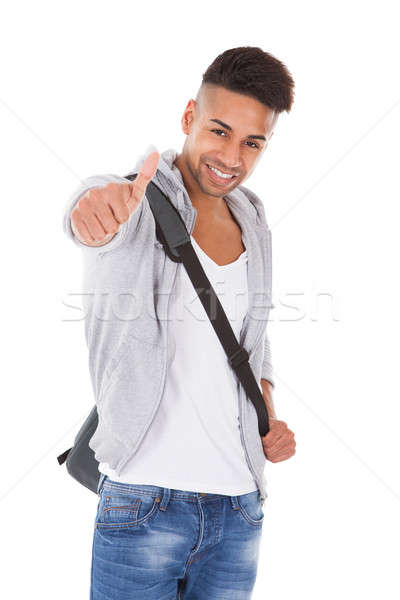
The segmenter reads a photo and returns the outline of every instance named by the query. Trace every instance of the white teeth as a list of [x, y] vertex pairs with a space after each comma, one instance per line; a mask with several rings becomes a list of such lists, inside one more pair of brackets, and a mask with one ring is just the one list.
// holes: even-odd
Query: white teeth
[[233, 177], [233, 175], [225, 174], [220, 171], [219, 170], [215, 168], [210, 166], [211, 165], [206, 165], [219, 176], [223, 178], [224, 178], [228, 179]]

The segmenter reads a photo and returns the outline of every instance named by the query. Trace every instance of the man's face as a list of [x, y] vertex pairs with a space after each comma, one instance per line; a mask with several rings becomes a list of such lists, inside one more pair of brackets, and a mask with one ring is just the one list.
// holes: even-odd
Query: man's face
[[[208, 85], [201, 87], [196, 101], [191, 98], [182, 117], [182, 129], [187, 136], [182, 153], [186, 166], [202, 193], [212, 196], [221, 197], [230, 192], [250, 175], [266, 148], [268, 141], [273, 134], [273, 129], [276, 123], [278, 114], [254, 98], [228, 90], [220, 86]], [[213, 166], [228, 177], [223, 177], [209, 168]]]

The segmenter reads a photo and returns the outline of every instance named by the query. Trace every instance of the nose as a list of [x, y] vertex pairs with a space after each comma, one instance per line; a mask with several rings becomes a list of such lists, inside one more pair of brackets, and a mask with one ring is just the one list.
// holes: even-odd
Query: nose
[[241, 164], [240, 154], [240, 150], [237, 146], [232, 144], [231, 146], [226, 146], [220, 156], [221, 163], [229, 170], [234, 170], [239, 168]]

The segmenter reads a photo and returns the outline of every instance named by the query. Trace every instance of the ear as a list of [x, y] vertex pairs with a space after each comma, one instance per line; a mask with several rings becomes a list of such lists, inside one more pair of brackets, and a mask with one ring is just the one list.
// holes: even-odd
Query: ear
[[182, 126], [182, 129], [185, 134], [190, 134], [191, 124], [194, 120], [194, 116], [197, 104], [194, 99], [190, 99], [187, 105], [183, 114], [181, 122]]

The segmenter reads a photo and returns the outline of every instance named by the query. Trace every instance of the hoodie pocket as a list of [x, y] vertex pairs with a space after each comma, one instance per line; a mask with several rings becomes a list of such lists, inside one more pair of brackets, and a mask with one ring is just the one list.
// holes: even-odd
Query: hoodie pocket
[[136, 337], [130, 334], [129, 339], [122, 343], [111, 362], [106, 371], [97, 404], [99, 413], [115, 436], [127, 446], [133, 446], [137, 438], [141, 433], [144, 426], [153, 415], [155, 404], [159, 398], [165, 370], [165, 347]]
[[114, 376], [118, 368], [119, 363], [125, 354], [126, 355], [129, 351], [129, 346], [128, 342], [123, 342], [114, 354], [112, 358], [106, 368], [104, 373], [100, 391], [98, 401], [99, 405], [106, 392], [109, 386], [112, 382]]

